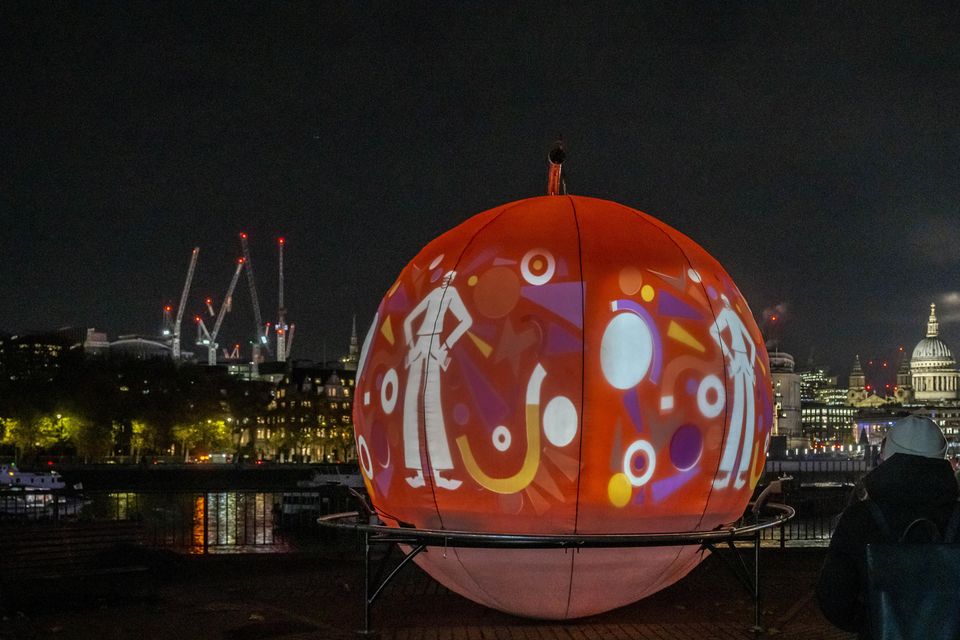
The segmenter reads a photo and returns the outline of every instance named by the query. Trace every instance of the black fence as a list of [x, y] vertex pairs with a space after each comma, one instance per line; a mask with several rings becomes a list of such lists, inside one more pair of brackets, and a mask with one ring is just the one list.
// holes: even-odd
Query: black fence
[[[59, 522], [65, 520], [135, 520], [143, 523], [147, 545], [193, 554], [260, 552], [287, 552], [323, 542], [316, 520], [319, 516], [357, 510], [357, 500], [345, 486], [325, 485], [314, 489], [252, 489], [217, 491], [177, 490], [93, 491], [29, 491], [0, 493], [0, 526], [27, 521]], [[827, 544], [841, 512], [849, 502], [856, 484], [870, 470], [864, 460], [768, 461], [759, 489], [785, 476], [791, 479], [782, 481], [782, 494], [771, 497], [794, 508], [797, 516], [780, 529], [763, 531], [764, 543], [786, 546], [811, 546]]]
[[780, 530], [764, 531], [764, 539], [785, 546], [818, 546], [828, 544], [840, 514], [851, 501], [861, 480], [872, 468], [866, 460], [821, 459], [817, 460], [772, 460], [767, 462], [764, 476], [758, 489], [782, 478], [790, 478], [781, 480], [782, 494], [776, 495], [771, 499], [787, 504], [796, 510], [796, 516]]

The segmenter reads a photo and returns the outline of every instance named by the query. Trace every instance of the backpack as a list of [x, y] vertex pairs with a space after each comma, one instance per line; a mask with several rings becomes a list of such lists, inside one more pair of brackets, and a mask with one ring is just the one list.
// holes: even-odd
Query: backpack
[[[867, 594], [871, 637], [880, 640], [960, 640], [960, 544], [956, 544], [960, 524], [960, 501], [956, 506], [942, 535], [935, 523], [927, 518], [919, 518], [910, 523], [899, 537], [894, 536], [880, 508], [874, 501], [867, 501], [885, 542], [866, 544]], [[918, 531], [925, 534], [923, 542], [915, 542]]]

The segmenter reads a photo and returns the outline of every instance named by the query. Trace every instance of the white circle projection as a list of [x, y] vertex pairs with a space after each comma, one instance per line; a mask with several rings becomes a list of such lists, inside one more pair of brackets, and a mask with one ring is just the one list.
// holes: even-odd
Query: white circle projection
[[357, 443], [358, 456], [361, 467], [368, 479], [372, 480], [373, 474], [373, 467], [372, 460], [368, 446], [363, 436], [358, 436]]
[[[628, 448], [624, 456], [623, 465], [623, 471], [633, 487], [640, 487], [647, 483], [653, 475], [656, 464], [656, 454], [652, 445], [646, 440], [639, 439], [631, 444]], [[634, 472], [632, 461], [634, 457], [637, 453], [641, 453], [647, 458], [641, 475], [637, 476]]]
[[524, 279], [532, 285], [539, 286], [548, 283], [552, 278], [555, 272], [556, 267], [556, 263], [555, 259], [551, 253], [543, 249], [535, 249], [527, 252], [523, 257], [520, 264], [521, 273]]
[[564, 396], [557, 396], [550, 400], [546, 406], [543, 417], [543, 427], [546, 438], [553, 445], [557, 447], [565, 447], [574, 439], [578, 428], [578, 416], [574, 405], [571, 400]]
[[390, 369], [385, 373], [381, 388], [381, 402], [384, 412], [389, 415], [394, 410], [398, 397], [398, 388], [399, 384], [396, 369]]
[[614, 317], [607, 326], [602, 337], [600, 354], [601, 368], [607, 381], [615, 388], [625, 390], [633, 387], [641, 381], [649, 370], [653, 355], [653, 340], [651, 332], [643, 318], [631, 313], [624, 313]]
[[[715, 418], [723, 411], [725, 402], [725, 391], [723, 383], [718, 376], [711, 374], [704, 377], [700, 383], [697, 390], [697, 404], [700, 411], [706, 418]], [[708, 395], [711, 390], [714, 391], [715, 398], [711, 400]]]
[[495, 428], [492, 434], [492, 439], [494, 447], [499, 451], [503, 452], [509, 449], [511, 444], [512, 438], [510, 431], [506, 427], [501, 425]]

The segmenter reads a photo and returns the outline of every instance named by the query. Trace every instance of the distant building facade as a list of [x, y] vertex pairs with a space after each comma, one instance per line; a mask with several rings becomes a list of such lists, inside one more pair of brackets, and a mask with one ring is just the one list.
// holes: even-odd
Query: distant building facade
[[841, 403], [845, 402], [846, 389], [839, 389], [837, 385], [837, 377], [828, 375], [827, 371], [823, 368], [809, 363], [806, 368], [798, 372], [800, 378], [801, 390], [801, 402], [823, 402], [823, 394], [833, 395], [838, 391], [842, 392], [844, 397]]
[[857, 355], [849, 377], [847, 396], [847, 404], [851, 405], [855, 405], [866, 400], [868, 393], [865, 374], [858, 355]]
[[360, 347], [357, 334], [356, 323], [356, 316], [353, 317], [352, 332], [350, 342], [349, 351], [347, 355], [342, 356], [339, 360], [341, 366], [344, 370], [356, 372], [358, 367], [360, 352]]
[[43, 379], [52, 380], [67, 363], [81, 361], [83, 356], [82, 344], [73, 330], [68, 329], [55, 332], [0, 336], [0, 375], [9, 380]]
[[939, 325], [937, 320], [935, 304], [931, 304], [927, 327], [926, 337], [915, 345], [910, 362], [910, 373], [913, 401], [919, 404], [936, 404], [957, 401], [960, 397], [957, 366], [951, 350], [939, 337]]
[[769, 354], [770, 370], [773, 389], [774, 409], [773, 436], [785, 436], [787, 448], [802, 447], [807, 444], [801, 430], [801, 391], [800, 376], [794, 372], [795, 361], [791, 355], [783, 352], [773, 352]]
[[852, 444], [858, 435], [855, 429], [853, 418], [857, 410], [853, 406], [833, 405], [828, 405], [821, 403], [812, 402], [803, 404], [801, 408], [801, 426], [804, 436], [813, 446], [839, 444]]
[[911, 404], [914, 400], [911, 372], [910, 360], [905, 357], [900, 364], [896, 376], [896, 382], [894, 392], [895, 401], [903, 405]]
[[294, 367], [275, 388], [274, 397], [263, 414], [258, 418], [254, 447], [259, 456], [281, 461], [316, 462], [348, 462], [357, 460], [353, 432], [352, 409], [355, 384], [355, 372], [344, 369], [311, 368]]

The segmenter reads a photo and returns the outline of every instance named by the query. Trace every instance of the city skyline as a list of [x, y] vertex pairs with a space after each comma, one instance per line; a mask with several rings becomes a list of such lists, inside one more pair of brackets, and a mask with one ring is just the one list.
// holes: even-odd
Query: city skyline
[[[760, 321], [780, 308], [781, 344], [802, 366], [810, 356], [844, 376], [854, 357], [888, 357], [922, 339], [928, 304], [937, 302], [943, 339], [952, 346], [960, 336], [960, 225], [957, 220], [960, 117], [952, 107], [960, 96], [956, 9], [918, 11], [899, 6], [640, 6], [537, 10], [526, 6], [426, 7], [264, 6], [225, 11], [192, 6], [5, 5], [0, 9], [5, 90], [0, 98], [0, 213], [6, 233], [0, 239], [0, 329], [19, 332], [69, 325], [94, 327], [111, 333], [158, 333], [164, 304], [177, 302], [192, 247], [202, 247], [189, 315], [202, 310], [202, 296], [222, 297], [239, 252], [238, 233], [249, 232], [265, 320], [276, 321], [276, 237], [285, 236], [288, 320], [298, 325], [293, 357], [335, 358], [347, 348], [354, 313], [361, 338], [382, 295], [421, 246], [476, 212], [544, 192], [546, 150], [559, 133], [567, 141], [569, 189], [642, 209], [693, 238], [725, 265]], [[224, 329], [224, 345], [252, 338], [253, 319], [242, 283]]]

